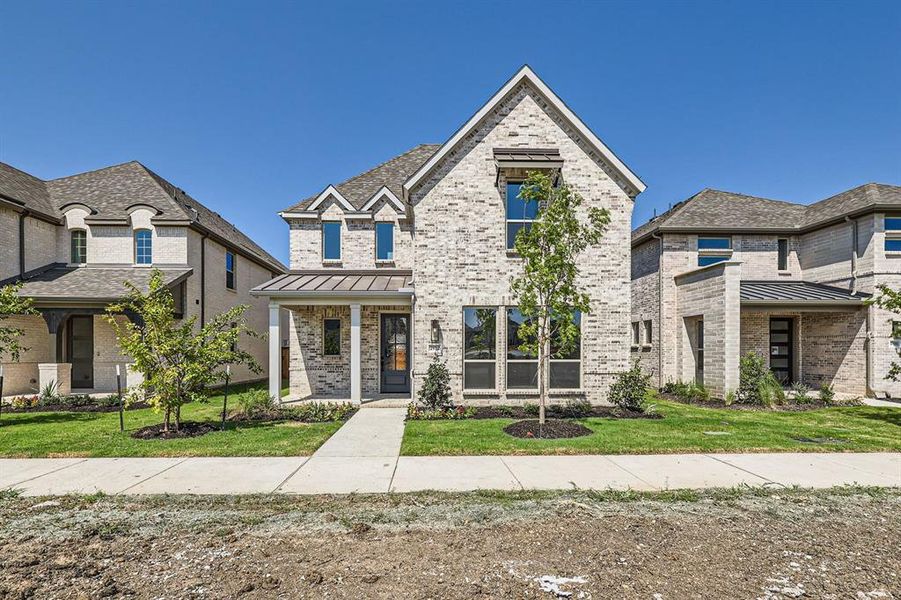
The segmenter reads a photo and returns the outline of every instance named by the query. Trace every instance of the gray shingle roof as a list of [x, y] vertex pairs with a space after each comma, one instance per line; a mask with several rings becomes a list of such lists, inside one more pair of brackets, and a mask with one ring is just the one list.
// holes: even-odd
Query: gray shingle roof
[[[102, 266], [89, 265], [81, 267], [55, 266], [26, 279], [20, 294], [38, 300], [52, 300], [57, 299], [105, 302], [113, 301], [123, 298], [128, 292], [125, 281], [130, 281], [144, 293], [148, 290], [152, 269], [140, 267]], [[191, 267], [160, 268], [164, 278], [164, 283], [169, 286], [179, 283], [192, 273]]]
[[802, 281], [741, 281], [740, 286], [740, 299], [742, 303], [812, 303], [861, 303], [870, 295], [861, 293], [853, 294], [846, 290], [840, 288]]
[[37, 211], [42, 206], [48, 215], [60, 217], [62, 207], [75, 202], [83, 204], [92, 209], [91, 220], [126, 219], [128, 207], [137, 204], [148, 204], [159, 211], [157, 218], [190, 222], [209, 231], [226, 243], [275, 271], [288, 270], [281, 263], [225, 219], [137, 161], [120, 164], [53, 180], [43, 181], [0, 162], [0, 194], [17, 194], [12, 197]]
[[402, 289], [411, 287], [412, 270], [386, 270], [323, 270], [295, 271], [282, 275], [254, 288], [252, 292], [259, 295], [274, 296], [282, 295], [286, 296], [309, 295], [321, 296], [338, 295], [362, 295], [402, 293]]
[[[397, 198], [403, 198], [403, 183], [440, 148], [440, 144], [421, 144], [365, 172], [334, 186], [358, 211], [383, 186], [387, 186]], [[319, 194], [317, 193], [289, 207], [285, 212], [306, 210]]]
[[632, 233], [632, 243], [637, 243], [656, 230], [717, 231], [773, 231], [788, 232], [809, 230], [851, 214], [879, 206], [897, 206], [901, 211], [901, 187], [884, 184], [869, 183], [852, 189], [816, 203], [806, 205], [757, 197], [710, 189], [706, 189], [678, 204], [666, 212], [634, 229]]

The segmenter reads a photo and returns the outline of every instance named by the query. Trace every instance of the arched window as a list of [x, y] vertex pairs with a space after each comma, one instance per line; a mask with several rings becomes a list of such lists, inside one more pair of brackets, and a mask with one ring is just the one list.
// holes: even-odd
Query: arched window
[[135, 264], [152, 264], [152, 232], [147, 229], [139, 229], [134, 231], [135, 251]]
[[86, 264], [86, 230], [74, 229], [70, 233], [71, 246], [70, 262], [73, 264]]

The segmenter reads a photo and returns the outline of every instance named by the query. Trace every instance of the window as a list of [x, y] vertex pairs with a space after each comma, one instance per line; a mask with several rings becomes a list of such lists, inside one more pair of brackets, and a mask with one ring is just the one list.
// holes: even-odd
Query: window
[[71, 230], [70, 236], [71, 244], [71, 257], [70, 262], [73, 264], [86, 264], [86, 230]]
[[695, 357], [695, 381], [700, 385], [704, 385], [704, 324], [703, 319], [696, 321], [695, 330], [695, 347], [694, 351]]
[[226, 289], [236, 290], [236, 275], [235, 271], [236, 261], [235, 254], [230, 251], [226, 251], [225, 259], [226, 281]]
[[644, 345], [648, 346], [652, 344], [652, 320], [646, 320], [643, 322], [644, 326]]
[[778, 250], [777, 269], [781, 271], [788, 270], [788, 239], [777, 239], [778, 246]]
[[538, 362], [535, 354], [525, 352], [519, 348], [523, 341], [519, 336], [519, 328], [527, 321], [518, 309], [507, 309], [507, 389], [537, 389], [537, 370]]
[[493, 390], [496, 386], [496, 308], [463, 307], [464, 345], [464, 364], [463, 379], [464, 389], [484, 389]]
[[135, 264], [152, 264], [152, 231], [145, 229], [140, 229], [134, 231], [135, 253]]
[[632, 329], [632, 346], [636, 347], [640, 345], [640, 339], [641, 333], [640, 326], [640, 322], [636, 321], [631, 323]]
[[581, 313], [577, 310], [573, 316], [573, 322], [580, 331], [574, 343], [564, 353], [559, 342], [559, 335], [553, 335], [550, 346], [549, 369], [549, 387], [553, 389], [580, 389], [581, 355]]
[[901, 321], [896, 321], [892, 320], [892, 340], [901, 340]]
[[732, 254], [732, 242], [730, 237], [704, 237], [698, 236], [698, 266], [707, 266], [728, 260]]
[[884, 249], [887, 252], [901, 252], [901, 216], [893, 215], [884, 217], [884, 228], [885, 232]]
[[323, 354], [327, 356], [337, 356], [341, 354], [341, 324], [340, 319], [324, 319], [323, 324]]
[[394, 261], [394, 223], [381, 222], [375, 224], [376, 240], [376, 261]]
[[330, 261], [328, 260], [336, 261], [341, 260], [341, 222], [322, 222], [322, 254], [323, 260]]
[[507, 249], [513, 249], [516, 236], [521, 229], [528, 229], [537, 216], [538, 210], [538, 205], [537, 201], [526, 201], [519, 198], [522, 182], [508, 182], [506, 188], [506, 216], [507, 238]]

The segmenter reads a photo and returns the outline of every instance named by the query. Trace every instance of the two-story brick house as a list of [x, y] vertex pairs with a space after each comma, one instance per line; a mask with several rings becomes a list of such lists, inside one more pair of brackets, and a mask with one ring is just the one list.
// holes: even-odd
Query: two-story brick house
[[[279, 308], [290, 309], [290, 398], [339, 397], [358, 401], [392, 393], [407, 398], [414, 395], [434, 357], [447, 363], [455, 398], [470, 403], [535, 401], [536, 359], [519, 352], [516, 328], [522, 320], [511, 295], [510, 278], [521, 270], [521, 262], [511, 248], [515, 234], [535, 217], [536, 208], [518, 198], [519, 186], [528, 171], [544, 168], [578, 190], [588, 205], [609, 209], [612, 221], [600, 245], [579, 257], [580, 281], [589, 294], [593, 311], [581, 317], [581, 348], [551, 361], [549, 382], [553, 399], [577, 396], [602, 403], [613, 375], [628, 368], [630, 299], [629, 256], [630, 222], [634, 199], [646, 187], [528, 67], [523, 67], [442, 145], [421, 145], [342, 183], [334, 184], [280, 213], [290, 227], [291, 272], [253, 290], [270, 301], [270, 326], [277, 332]], [[270, 361], [277, 361], [276, 336], [270, 336]], [[270, 377], [270, 391], [275, 395], [279, 381]]]
[[883, 284], [898, 290], [901, 279], [901, 187], [870, 183], [809, 205], [804, 205], [706, 189], [636, 229], [632, 235], [632, 353], [658, 382], [699, 380], [720, 398], [738, 385], [740, 355], [753, 351], [761, 354], [782, 383], [801, 382], [812, 387], [831, 383], [840, 394], [901, 396], [900, 385], [884, 380], [891, 361], [896, 359], [890, 313], [864, 303]]
[[[103, 318], [106, 306], [124, 297], [127, 280], [146, 290], [152, 268], [160, 269], [174, 295], [179, 315], [197, 316], [200, 322], [237, 304], [250, 304], [247, 317], [251, 327], [263, 333], [268, 327], [266, 302], [249, 294], [250, 289], [287, 269], [226, 220], [136, 161], [62, 178], [46, 181], [0, 162], [0, 284], [23, 281], [22, 295], [31, 297], [41, 315], [12, 318], [4, 322], [26, 331], [22, 343], [27, 349], [16, 364], [1, 356], [5, 370], [4, 394], [33, 394], [50, 381], [57, 381], [62, 393], [115, 391], [115, 367], [125, 365], [128, 359], [120, 354], [112, 328]], [[266, 369], [267, 344], [263, 339], [248, 339], [241, 342]], [[235, 381], [259, 377], [242, 368], [233, 371]]]

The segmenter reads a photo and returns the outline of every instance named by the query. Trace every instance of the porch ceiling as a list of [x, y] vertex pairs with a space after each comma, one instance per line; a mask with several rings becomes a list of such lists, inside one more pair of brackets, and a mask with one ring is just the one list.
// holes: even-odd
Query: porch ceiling
[[412, 296], [412, 270], [347, 270], [335, 269], [327, 270], [293, 271], [275, 278], [253, 289], [252, 294], [261, 296], [290, 298], [305, 297], [310, 298]]
[[740, 291], [740, 301], [742, 305], [818, 306], [824, 306], [837, 305], [842, 306], [862, 304], [871, 295], [862, 293], [853, 293], [840, 288], [802, 281], [742, 281]]

